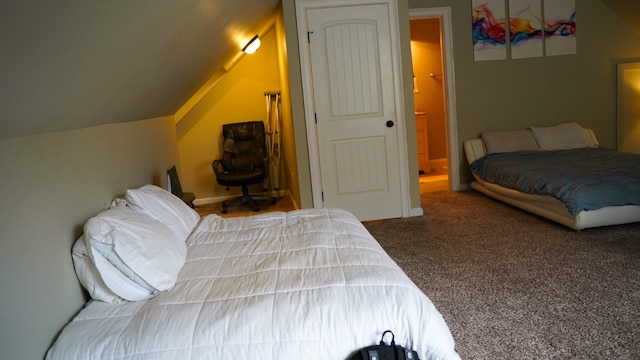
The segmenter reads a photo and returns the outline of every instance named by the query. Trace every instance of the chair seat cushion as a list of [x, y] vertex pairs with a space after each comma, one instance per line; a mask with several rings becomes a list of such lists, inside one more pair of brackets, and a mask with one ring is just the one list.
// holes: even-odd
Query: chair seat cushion
[[219, 173], [217, 176], [217, 180], [220, 185], [229, 186], [239, 186], [251, 184], [259, 183], [263, 181], [266, 175], [266, 170], [263, 168], [258, 168], [253, 170], [245, 171], [227, 172]]

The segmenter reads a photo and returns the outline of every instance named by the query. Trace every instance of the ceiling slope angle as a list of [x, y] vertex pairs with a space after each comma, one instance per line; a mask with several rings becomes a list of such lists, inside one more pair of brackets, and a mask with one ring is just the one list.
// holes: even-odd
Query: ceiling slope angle
[[0, 139], [85, 128], [110, 123], [134, 121], [172, 115], [220, 69], [230, 57], [242, 48], [242, 42], [251, 38], [265, 20], [271, 18], [281, 0], [215, 0], [150, 2], [146, 1], [122, 2], [57, 2], [45, 0], [0, 2], [0, 22], [3, 26], [0, 36], [3, 54], [0, 58], [0, 104], [4, 117], [0, 124]]
[[640, 1], [636, 0], [602, 0], [603, 3], [608, 7], [625, 22], [640, 36]]

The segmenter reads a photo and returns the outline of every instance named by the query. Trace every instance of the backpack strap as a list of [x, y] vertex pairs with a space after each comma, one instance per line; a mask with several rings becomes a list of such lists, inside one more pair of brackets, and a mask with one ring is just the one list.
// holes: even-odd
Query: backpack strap
[[384, 340], [385, 335], [388, 333], [390, 333], [392, 337], [391, 341], [390, 346], [395, 346], [395, 336], [391, 330], [385, 330], [382, 335], [381, 338], [380, 345], [385, 345]]
[[401, 360], [420, 360], [416, 352], [408, 348], [403, 347], [398, 345], [399, 346], [395, 346], [395, 355], [396, 359]]
[[398, 351], [398, 354], [396, 355], [398, 359], [411, 360], [419, 360], [417, 356], [412, 350], [405, 348], [401, 348], [397, 347]]
[[419, 360], [417, 356], [414, 351], [405, 348], [405, 356], [406, 360]]
[[379, 360], [378, 351], [373, 349], [372, 350], [368, 350], [368, 358], [363, 360]]

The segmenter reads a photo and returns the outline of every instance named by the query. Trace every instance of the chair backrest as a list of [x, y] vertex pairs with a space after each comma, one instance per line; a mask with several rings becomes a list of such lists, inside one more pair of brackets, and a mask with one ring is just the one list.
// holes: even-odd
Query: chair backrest
[[247, 170], [264, 167], [265, 161], [267, 157], [266, 152], [264, 122], [260, 121], [245, 122], [223, 125], [223, 136], [224, 140], [223, 145], [222, 166], [224, 170], [229, 172]]
[[184, 194], [180, 184], [179, 178], [177, 172], [177, 170], [175, 166], [174, 166], [168, 170], [167, 171], [168, 176], [169, 180], [170, 192], [178, 197], [182, 198]]

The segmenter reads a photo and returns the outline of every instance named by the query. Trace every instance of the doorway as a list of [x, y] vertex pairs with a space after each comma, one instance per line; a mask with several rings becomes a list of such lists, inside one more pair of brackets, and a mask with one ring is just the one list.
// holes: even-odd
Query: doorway
[[312, 178], [319, 181], [312, 181], [314, 207], [335, 207], [345, 209], [353, 213], [362, 221], [406, 216], [409, 212], [407, 177], [406, 156], [404, 142], [404, 109], [397, 104], [402, 104], [400, 55], [397, 50], [398, 38], [392, 35], [397, 33], [396, 10], [391, 1], [372, 4], [358, 2], [351, 5], [328, 7], [322, 2], [301, 2], [298, 6], [298, 15], [299, 35], [302, 73], [305, 90], [305, 107]]
[[450, 8], [410, 9], [410, 34], [414, 83], [414, 99], [416, 118], [417, 143], [420, 175], [420, 193], [451, 190], [456, 191], [460, 190], [458, 165], [457, 136], [457, 126], [455, 106], [455, 94], [453, 76], [453, 54], [451, 42], [451, 19]]
[[416, 121], [416, 133], [419, 164], [420, 193], [449, 190], [445, 111], [441, 37], [441, 26], [439, 18], [420, 18], [410, 20], [410, 33], [414, 86], [414, 98]]

